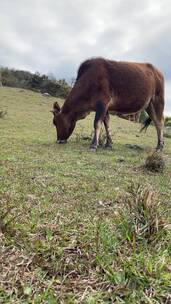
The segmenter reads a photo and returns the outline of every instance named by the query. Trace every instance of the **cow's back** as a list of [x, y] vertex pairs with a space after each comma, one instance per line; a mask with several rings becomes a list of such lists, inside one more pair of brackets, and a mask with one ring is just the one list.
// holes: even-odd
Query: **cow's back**
[[112, 89], [119, 94], [131, 94], [131, 92], [135, 92], [132, 94], [136, 95], [138, 94], [145, 89], [146, 91], [151, 88], [154, 84], [154, 76], [153, 71], [149, 69], [146, 65], [146, 64], [137, 63], [125, 62], [115, 62], [109, 61], [107, 66], [108, 70], [108, 75], [111, 89]]

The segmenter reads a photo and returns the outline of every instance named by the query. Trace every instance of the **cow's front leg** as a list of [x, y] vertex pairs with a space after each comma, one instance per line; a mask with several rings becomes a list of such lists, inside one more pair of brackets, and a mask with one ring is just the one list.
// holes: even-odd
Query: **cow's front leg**
[[109, 124], [110, 117], [109, 116], [109, 112], [107, 111], [106, 115], [103, 121], [105, 127], [106, 135], [106, 142], [105, 147], [108, 148], [112, 148], [112, 141], [110, 129]]
[[102, 122], [105, 116], [105, 109], [104, 104], [100, 101], [99, 101], [96, 106], [96, 112], [94, 122], [94, 134], [90, 148], [92, 151], [96, 151], [98, 145], [100, 132]]

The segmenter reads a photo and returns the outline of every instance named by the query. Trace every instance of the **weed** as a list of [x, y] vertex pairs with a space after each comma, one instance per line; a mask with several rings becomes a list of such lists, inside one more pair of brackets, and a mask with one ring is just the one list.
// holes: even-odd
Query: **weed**
[[15, 224], [15, 220], [19, 215], [20, 214], [15, 215], [13, 212], [13, 211], [15, 208], [15, 207], [10, 201], [7, 195], [5, 197], [1, 198], [0, 199], [0, 231], [5, 234], [13, 234], [15, 230], [14, 228]]
[[165, 166], [165, 161], [163, 156], [162, 153], [156, 152], [154, 152], [154, 153], [148, 156], [145, 163], [145, 168], [150, 171], [154, 172], [158, 172], [160, 173], [164, 171], [166, 164]]
[[136, 241], [140, 241], [155, 242], [159, 241], [160, 236], [165, 237], [167, 231], [166, 227], [167, 227], [165, 216], [167, 215], [162, 212], [161, 203], [158, 198], [157, 193], [150, 188], [149, 187], [145, 188], [141, 185], [131, 186], [130, 185], [128, 194], [125, 196], [123, 209], [120, 210], [120, 221], [121, 225], [120, 226], [124, 233], [124, 238], [134, 246]]

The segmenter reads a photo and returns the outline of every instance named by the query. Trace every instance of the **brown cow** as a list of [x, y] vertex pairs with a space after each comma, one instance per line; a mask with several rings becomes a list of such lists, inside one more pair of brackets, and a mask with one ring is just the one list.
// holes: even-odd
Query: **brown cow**
[[158, 139], [157, 150], [162, 150], [164, 142], [163, 141], [163, 132], [164, 118], [163, 114], [164, 108], [164, 78], [160, 71], [152, 65], [148, 63], [142, 63], [120, 62], [108, 60], [101, 58], [95, 58], [86, 61], [81, 64], [79, 68], [75, 84], [61, 109], [57, 103], [54, 103], [53, 111], [54, 115], [53, 123], [56, 127], [57, 133], [57, 143], [65, 143], [72, 133], [75, 127], [77, 120], [85, 118], [91, 111], [95, 111], [94, 128], [94, 134], [91, 145], [91, 149], [96, 150], [97, 148], [101, 124], [103, 121], [107, 136], [106, 147], [113, 145], [109, 129], [109, 112], [111, 111], [117, 114], [134, 114], [145, 109], [149, 116], [149, 118], [145, 121], [143, 129], [146, 129], [151, 122], [153, 121], [157, 130]]

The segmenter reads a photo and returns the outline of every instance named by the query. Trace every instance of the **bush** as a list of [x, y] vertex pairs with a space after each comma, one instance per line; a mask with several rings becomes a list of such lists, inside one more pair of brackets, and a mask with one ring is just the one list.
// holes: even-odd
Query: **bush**
[[139, 121], [140, 123], [144, 123], [144, 122], [148, 117], [147, 113], [144, 111], [142, 111], [140, 115]]
[[171, 117], [166, 117], [165, 120], [165, 126], [167, 126], [171, 127]]

